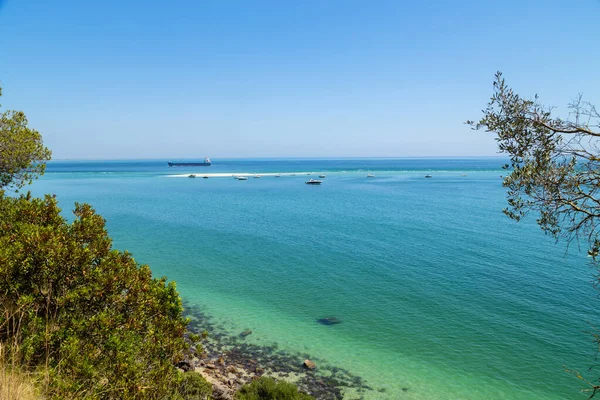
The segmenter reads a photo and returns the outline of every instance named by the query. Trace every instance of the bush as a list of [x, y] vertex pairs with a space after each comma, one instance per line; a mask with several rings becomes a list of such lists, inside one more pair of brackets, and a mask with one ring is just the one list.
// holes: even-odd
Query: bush
[[106, 232], [104, 219], [87, 204], [76, 204], [73, 222], [68, 223], [61, 215], [55, 199], [48, 195], [43, 199], [32, 198], [28, 195], [15, 198], [0, 195], [0, 343], [6, 343], [20, 349], [20, 362], [27, 367], [44, 366], [48, 374], [45, 386], [47, 396], [57, 398], [91, 398], [114, 399], [143, 398], [177, 398], [183, 381], [199, 383], [198, 378], [181, 377], [174, 364], [182, 359], [190, 345], [183, 339], [187, 321], [182, 315], [183, 309], [174, 282], [153, 278], [148, 265], [138, 265], [129, 253], [111, 249], [112, 243]]
[[261, 378], [249, 384], [242, 386], [235, 396], [235, 400], [314, 400], [313, 397], [298, 391], [298, 388], [293, 384], [283, 381], [276, 381], [272, 378], [262, 377]]
[[212, 392], [212, 385], [205, 380], [200, 374], [193, 372], [189, 372], [185, 373], [179, 373], [179, 379], [177, 389], [179, 399], [188, 400], [205, 400]]

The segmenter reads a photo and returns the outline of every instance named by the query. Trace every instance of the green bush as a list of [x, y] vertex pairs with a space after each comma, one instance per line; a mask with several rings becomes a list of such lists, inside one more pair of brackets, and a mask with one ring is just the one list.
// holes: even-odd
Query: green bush
[[261, 378], [243, 386], [240, 389], [235, 396], [235, 400], [314, 400], [314, 398], [297, 390], [299, 389], [293, 384], [283, 381], [276, 381], [272, 378], [262, 377]]
[[189, 372], [185, 373], [179, 373], [179, 378], [177, 388], [178, 398], [184, 400], [205, 400], [212, 392], [212, 385], [205, 380], [200, 374], [193, 372]]
[[[184, 339], [187, 322], [182, 315], [182, 304], [174, 283], [153, 277], [148, 266], [138, 265], [129, 253], [114, 250], [105, 228], [105, 221], [88, 204], [76, 204], [73, 221], [69, 223], [61, 216], [56, 200], [48, 195], [43, 199], [32, 198], [28, 195], [15, 198], [0, 193], [0, 341], [20, 349], [21, 364], [33, 368], [43, 366], [47, 374], [45, 389], [49, 398], [100, 398], [104, 399], [193, 398], [211, 386], [200, 377], [194, 378], [187, 374], [182, 377], [173, 364], [183, 359], [189, 345]], [[181, 388], [191, 388], [187, 393], [179, 393]]]

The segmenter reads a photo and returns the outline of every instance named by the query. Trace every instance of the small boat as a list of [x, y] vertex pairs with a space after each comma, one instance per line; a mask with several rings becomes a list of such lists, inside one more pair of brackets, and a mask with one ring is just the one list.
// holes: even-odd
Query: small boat
[[367, 178], [372, 178], [376, 176], [370, 173], [368, 173], [367, 176]]
[[261, 178], [261, 175], [255, 174], [257, 175], [252, 176], [255, 178]]
[[187, 176], [190, 178], [194, 178], [197, 176], [195, 174], [191, 174]]
[[249, 179], [245, 176], [241, 176], [237, 177], [237, 180], [245, 180]]
[[461, 174], [461, 177], [466, 177], [467, 175], [468, 174], [463, 174], [465, 173]]
[[326, 175], [322, 174], [323, 175], [319, 175], [319, 178], [326, 178]]
[[204, 174], [203, 179], [207, 179], [210, 177], [206, 175], [205, 176]]
[[428, 174], [424, 176], [426, 177], [424, 178], [432, 178], [432, 175]]
[[311, 185], [319, 185], [323, 182], [320, 180], [311, 179], [307, 181], [304, 183]]
[[281, 177], [281, 174], [279, 173], [275, 175], [274, 176], [278, 178], [279, 177]]

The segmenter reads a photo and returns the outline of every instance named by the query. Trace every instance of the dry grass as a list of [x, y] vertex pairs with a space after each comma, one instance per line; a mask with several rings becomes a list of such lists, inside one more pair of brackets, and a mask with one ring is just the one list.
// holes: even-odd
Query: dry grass
[[5, 349], [0, 343], [0, 400], [38, 400], [42, 398], [39, 393], [39, 391], [36, 387], [33, 377], [29, 374], [22, 372], [18, 368], [11, 365], [10, 358]]

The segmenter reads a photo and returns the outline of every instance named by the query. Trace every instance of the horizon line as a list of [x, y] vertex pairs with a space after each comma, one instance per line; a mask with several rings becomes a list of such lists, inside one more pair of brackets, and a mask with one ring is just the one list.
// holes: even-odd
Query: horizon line
[[[437, 155], [425, 156], [422, 155], [418, 156], [314, 156], [285, 156], [263, 157], [209, 157], [213, 160], [304, 160], [354, 160], [358, 159], [367, 160], [386, 159], [390, 160], [397, 159], [470, 159], [493, 158], [505, 158], [508, 156], [502, 155]], [[153, 157], [131, 158], [99, 158], [95, 157], [87, 158], [58, 158], [49, 160], [48, 162], [59, 161], [163, 161], [165, 162], [175, 160], [197, 160], [204, 157]]]

